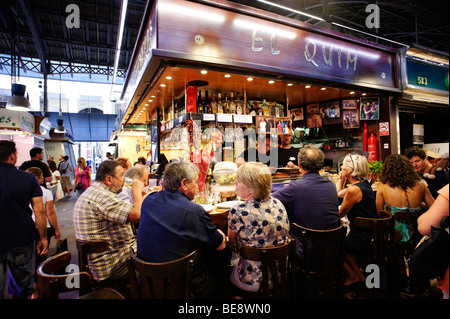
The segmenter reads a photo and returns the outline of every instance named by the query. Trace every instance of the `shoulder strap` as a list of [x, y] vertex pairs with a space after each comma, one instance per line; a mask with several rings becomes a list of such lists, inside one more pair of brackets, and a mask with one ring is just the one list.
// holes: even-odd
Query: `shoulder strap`
[[406, 206], [409, 212], [409, 200], [407, 195], [407, 191], [408, 190], [404, 189], [404, 193], [406, 202]]

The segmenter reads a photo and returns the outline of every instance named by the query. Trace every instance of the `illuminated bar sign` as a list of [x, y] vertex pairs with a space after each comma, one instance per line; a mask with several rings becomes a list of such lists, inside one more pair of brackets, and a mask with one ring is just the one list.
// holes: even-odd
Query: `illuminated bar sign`
[[[157, 47], [154, 51], [153, 55], [244, 69], [265, 71], [288, 75], [356, 85], [366, 87], [400, 92], [397, 69], [398, 54], [396, 50], [362, 42], [363, 40], [347, 37], [330, 30], [310, 26], [302, 22], [278, 16], [278, 22], [272, 13], [265, 13], [270, 19], [264, 18], [262, 11], [233, 4], [232, 10], [223, 2], [218, 1], [219, 5], [209, 5], [196, 2], [177, 0], [158, 0], [157, 5]], [[247, 14], [241, 13], [246, 11], [242, 8], [247, 8]]]

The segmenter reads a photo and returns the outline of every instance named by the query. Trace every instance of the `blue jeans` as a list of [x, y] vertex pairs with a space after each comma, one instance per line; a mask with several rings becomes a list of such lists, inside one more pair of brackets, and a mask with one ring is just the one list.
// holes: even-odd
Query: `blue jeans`
[[[34, 292], [34, 288], [33, 286], [35, 274], [35, 242], [33, 241], [32, 243], [12, 248], [2, 249], [0, 251], [0, 299], [4, 298], [3, 294], [7, 277], [6, 276], [7, 268], [9, 268], [10, 274], [14, 279], [15, 284], [14, 295], [25, 298]], [[20, 295], [16, 294], [20, 293]]]

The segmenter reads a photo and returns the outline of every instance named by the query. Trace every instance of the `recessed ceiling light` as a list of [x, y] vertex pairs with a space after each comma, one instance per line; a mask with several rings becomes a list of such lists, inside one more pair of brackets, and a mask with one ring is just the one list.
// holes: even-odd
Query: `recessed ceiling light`
[[167, 76], [165, 77], [167, 80], [171, 80], [173, 78], [171, 76]]
[[166, 87], [166, 84], [160, 84], [160, 87]]
[[151, 98], [156, 98], [156, 96], [154, 95], [152, 95]]
[[209, 72], [206, 70], [201, 70], [201, 74], [206, 74]]
[[356, 94], [354, 93], [356, 92], [353, 91], [349, 92], [349, 94]]
[[327, 89], [323, 87], [321, 89], [322, 91]]
[[268, 81], [269, 84], [274, 84], [276, 82], [273, 80]]
[[287, 86], [293, 86], [293, 83], [288, 83]]
[[248, 81], [253, 81], [253, 78], [252, 77], [248, 77], [247, 80]]
[[364, 96], [368, 95], [365, 93], [360, 94], [363, 96]]
[[229, 78], [232, 76], [229, 74], [225, 74], [224, 77]]
[[306, 85], [305, 88], [310, 88], [311, 86], [310, 85]]

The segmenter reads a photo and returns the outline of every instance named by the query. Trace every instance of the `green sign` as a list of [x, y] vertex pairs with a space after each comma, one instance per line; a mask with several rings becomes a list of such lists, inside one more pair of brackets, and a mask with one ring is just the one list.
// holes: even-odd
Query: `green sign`
[[449, 71], [448, 67], [440, 66], [424, 63], [410, 59], [406, 59], [407, 75], [408, 85], [412, 85], [420, 87], [427, 89], [447, 91], [449, 90]]

